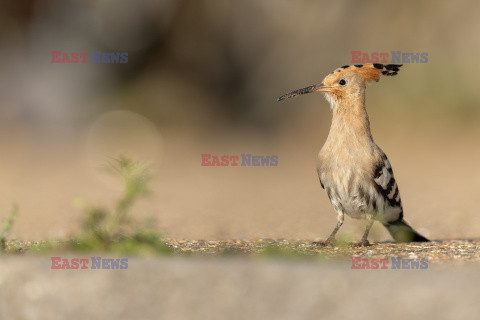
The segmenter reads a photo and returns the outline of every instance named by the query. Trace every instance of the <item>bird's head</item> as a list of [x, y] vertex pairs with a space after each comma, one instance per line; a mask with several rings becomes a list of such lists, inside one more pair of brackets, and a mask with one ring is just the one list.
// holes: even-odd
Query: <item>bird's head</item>
[[324, 78], [321, 84], [311, 86], [293, 91], [278, 98], [278, 102], [299, 95], [314, 92], [323, 92], [333, 108], [340, 103], [350, 101], [354, 101], [360, 97], [364, 91], [367, 83], [374, 81], [378, 81], [382, 75], [387, 76], [391, 76], [396, 75], [402, 65], [394, 64], [366, 64], [360, 65], [343, 66], [333, 71]]

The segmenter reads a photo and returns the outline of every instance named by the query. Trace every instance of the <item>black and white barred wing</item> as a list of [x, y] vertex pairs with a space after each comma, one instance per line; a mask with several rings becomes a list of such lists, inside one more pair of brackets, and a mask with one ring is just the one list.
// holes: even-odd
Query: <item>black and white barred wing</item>
[[401, 200], [398, 187], [394, 177], [392, 168], [387, 157], [383, 155], [382, 161], [379, 162], [374, 172], [374, 179], [373, 179], [377, 193], [377, 202], [378, 218], [387, 222], [392, 222], [402, 218], [403, 212]]

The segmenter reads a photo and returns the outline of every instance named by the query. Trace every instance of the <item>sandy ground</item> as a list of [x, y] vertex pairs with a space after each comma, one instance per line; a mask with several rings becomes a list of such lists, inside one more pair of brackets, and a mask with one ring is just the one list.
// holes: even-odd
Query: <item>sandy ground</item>
[[[178, 239], [217, 240], [271, 238], [320, 240], [326, 238], [335, 225], [336, 218], [326, 195], [319, 185], [315, 170], [315, 158], [324, 141], [328, 128], [316, 128], [313, 123], [308, 128], [282, 132], [272, 141], [258, 140], [257, 136], [242, 136], [226, 133], [223, 137], [203, 132], [196, 136], [192, 133], [164, 132], [161, 148], [148, 147], [160, 142], [154, 139], [144, 145], [138, 144], [135, 138], [124, 149], [153, 162], [156, 175], [152, 183], [150, 196], [141, 200], [135, 210], [139, 217], [155, 217], [158, 223], [158, 229], [169, 238]], [[376, 129], [378, 143], [389, 156], [399, 185], [407, 221], [420, 232], [433, 239], [466, 239], [478, 237], [480, 233], [480, 217], [476, 200], [480, 189], [480, 150], [476, 147], [479, 134], [467, 132], [453, 134], [453, 129], [445, 130], [412, 126], [406, 136], [404, 128]], [[13, 203], [19, 204], [19, 216], [12, 231], [12, 239], [26, 240], [65, 237], [79, 229], [82, 212], [74, 206], [78, 198], [108, 206], [117, 198], [122, 186], [101, 172], [98, 166], [108, 158], [99, 156], [92, 157], [87, 143], [81, 139], [71, 145], [36, 144], [32, 137], [24, 137], [15, 145], [5, 144], [6, 151], [0, 160], [2, 175], [0, 182], [0, 219], [6, 216]], [[279, 156], [279, 165], [275, 167], [201, 167], [201, 153], [236, 155], [243, 153]], [[364, 222], [347, 219], [340, 233], [354, 241], [361, 236]], [[370, 239], [377, 241], [390, 240], [389, 236], [380, 225], [374, 225]]]

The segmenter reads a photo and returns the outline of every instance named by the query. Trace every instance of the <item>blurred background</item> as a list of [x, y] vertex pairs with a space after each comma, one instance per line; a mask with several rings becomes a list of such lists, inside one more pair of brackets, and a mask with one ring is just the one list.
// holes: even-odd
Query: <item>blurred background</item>
[[[433, 239], [475, 238], [480, 234], [480, 217], [477, 204], [480, 187], [480, 91], [478, 85], [480, 46], [479, 1], [412, 1], [394, 2], [251, 0], [87, 1], [5, 0], [0, 5], [0, 219], [6, 216], [15, 202], [21, 211], [12, 232], [14, 238], [32, 240], [67, 236], [78, 229], [81, 213], [73, 204], [79, 198], [107, 205], [117, 198], [122, 186], [101, 172], [100, 166], [120, 153], [151, 162], [156, 174], [150, 196], [137, 206], [140, 215], [156, 217], [158, 227], [168, 238], [211, 239], [291, 238], [325, 240], [337, 221], [330, 204], [319, 184], [315, 169], [316, 156], [328, 134], [332, 114], [322, 95], [306, 95], [280, 104], [275, 99], [284, 93], [319, 82], [333, 69], [352, 62], [351, 51], [374, 52], [428, 52], [428, 63], [406, 63], [398, 76], [371, 85], [367, 92], [367, 104], [375, 140], [389, 156], [399, 184], [407, 220], [422, 233]], [[279, 155], [278, 167], [201, 167], [202, 153], [218, 155]], [[128, 52], [128, 64], [51, 64], [51, 52], [97, 52]], [[348, 219], [340, 233], [360, 238], [362, 223]], [[371, 231], [373, 240], [391, 239], [378, 225]]]

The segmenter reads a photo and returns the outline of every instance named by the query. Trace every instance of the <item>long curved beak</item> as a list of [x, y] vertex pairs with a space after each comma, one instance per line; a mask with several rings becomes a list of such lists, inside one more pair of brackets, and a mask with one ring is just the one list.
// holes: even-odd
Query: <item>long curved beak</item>
[[315, 92], [330, 92], [333, 87], [329, 86], [324, 86], [323, 83], [321, 84], [313, 85], [311, 86], [296, 90], [284, 95], [283, 95], [277, 99], [277, 101], [281, 101], [286, 99], [296, 97], [294, 96]]

